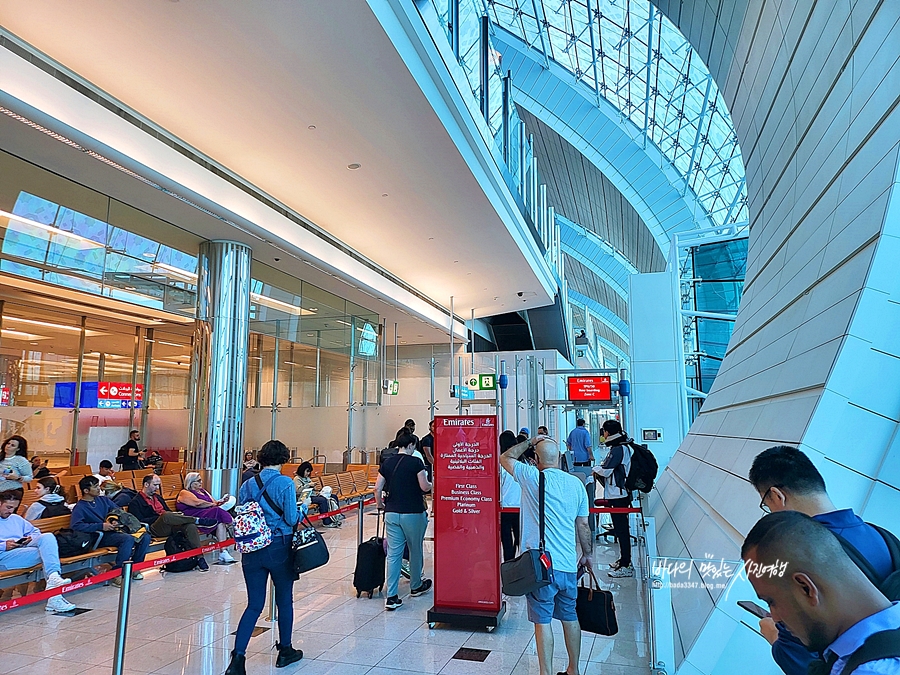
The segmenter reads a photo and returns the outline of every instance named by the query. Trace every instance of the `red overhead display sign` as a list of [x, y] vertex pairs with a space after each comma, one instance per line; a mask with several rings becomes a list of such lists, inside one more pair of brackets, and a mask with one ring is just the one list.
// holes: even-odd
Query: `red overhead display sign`
[[431, 612], [439, 617], [444, 611], [500, 612], [499, 483], [498, 428], [496, 416], [439, 417], [435, 421], [434, 441], [435, 457], [433, 499], [435, 516], [434, 539], [435, 605]]
[[[98, 382], [98, 399], [131, 400], [132, 394], [132, 386], [130, 382]], [[143, 393], [143, 384], [136, 384], [134, 399], [141, 402]]]
[[572, 376], [568, 378], [568, 399], [572, 401], [583, 401], [590, 402], [594, 401], [603, 402], [612, 400], [611, 379], [609, 376]]

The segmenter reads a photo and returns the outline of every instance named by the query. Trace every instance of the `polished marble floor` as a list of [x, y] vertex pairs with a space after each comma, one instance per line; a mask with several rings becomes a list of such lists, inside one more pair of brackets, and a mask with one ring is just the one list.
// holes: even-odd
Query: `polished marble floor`
[[[305, 651], [303, 661], [286, 668], [274, 670], [276, 630], [267, 630], [251, 640], [247, 662], [248, 674], [359, 675], [407, 675], [411, 672], [469, 675], [536, 675], [538, 670], [532, 626], [526, 619], [524, 598], [510, 598], [507, 616], [493, 633], [456, 630], [440, 626], [430, 630], [424, 619], [433, 602], [433, 593], [411, 599], [407, 582], [401, 580], [400, 592], [405, 604], [395, 612], [384, 612], [384, 596], [357, 599], [352, 583], [357, 533], [356, 519], [350, 517], [339, 530], [323, 530], [332, 556], [328, 565], [304, 576], [295, 585], [294, 646]], [[168, 675], [221, 675], [227, 665], [235, 628], [247, 601], [239, 565], [211, 566], [211, 572], [161, 575], [155, 570], [134, 584], [125, 659], [125, 673]], [[74, 604], [93, 610], [77, 616], [49, 615], [40, 604], [0, 615], [0, 628], [6, 639], [0, 641], [0, 675], [62, 672], [68, 675], [107, 675], [111, 672], [118, 589], [101, 586], [67, 596]], [[583, 634], [580, 672], [584, 675], [647, 675], [650, 661], [642, 583], [636, 579], [620, 579], [608, 586], [614, 591], [620, 630], [614, 638]], [[452, 658], [461, 646], [491, 651], [482, 663]], [[567, 661], [559, 622], [553, 622], [557, 637], [554, 671], [564, 670]], [[598, 545], [594, 560], [599, 570], [616, 557], [616, 547]], [[366, 537], [374, 535], [375, 517], [366, 515]], [[426, 541], [426, 558], [430, 557], [431, 542]], [[262, 616], [258, 626], [271, 626]]]

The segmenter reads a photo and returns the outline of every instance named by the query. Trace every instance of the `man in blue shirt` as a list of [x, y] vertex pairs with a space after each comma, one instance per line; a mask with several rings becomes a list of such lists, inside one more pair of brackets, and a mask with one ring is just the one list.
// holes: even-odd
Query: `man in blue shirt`
[[823, 654], [810, 667], [809, 673], [840, 675], [849, 663], [848, 675], [884, 675], [900, 673], [900, 604], [890, 602], [850, 559], [839, 542], [826, 527], [807, 515], [794, 511], [783, 511], [765, 516], [752, 529], [743, 543], [741, 554], [747, 576], [760, 599], [767, 603], [773, 620], [784, 624], [810, 652]]
[[[106, 521], [107, 516], [114, 509], [120, 508], [110, 499], [100, 494], [99, 480], [94, 476], [89, 474], [79, 481], [81, 497], [73, 509], [70, 523], [73, 530], [92, 533], [103, 532], [98, 546], [108, 546], [117, 548], [117, 554], [113, 569], [120, 569], [129, 558], [137, 564], [144, 561], [150, 542], [150, 536], [147, 531], [137, 540], [130, 534], [118, 531], [115, 525]], [[110, 581], [113, 585], [121, 586], [123, 579], [119, 576]], [[142, 572], [136, 572], [131, 575], [134, 580], [143, 579]]]
[[[761, 497], [760, 508], [767, 513], [794, 511], [806, 514], [835, 534], [844, 538], [868, 560], [877, 574], [880, 583], [893, 571], [890, 553], [882, 535], [866, 523], [850, 509], [837, 510], [827, 493], [824, 480], [809, 458], [797, 448], [786, 446], [776, 446], [763, 451], [754, 460], [749, 473], [749, 480]], [[787, 675], [806, 675], [809, 663], [815, 658], [791, 632], [771, 619], [763, 619], [760, 623], [760, 630], [772, 646], [773, 658]]]
[[593, 466], [594, 462], [590, 432], [586, 429], [585, 420], [580, 418], [576, 420], [576, 427], [570, 433], [566, 441], [567, 448], [572, 452], [573, 458], [574, 466]]

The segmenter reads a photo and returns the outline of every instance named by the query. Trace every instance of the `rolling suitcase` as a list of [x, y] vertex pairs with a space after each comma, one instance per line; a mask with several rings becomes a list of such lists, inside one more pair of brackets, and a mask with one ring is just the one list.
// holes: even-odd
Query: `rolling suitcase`
[[383, 535], [379, 535], [381, 528], [381, 512], [378, 512], [376, 528], [376, 535], [358, 546], [356, 566], [354, 573], [353, 584], [357, 591], [357, 599], [364, 593], [368, 593], [368, 598], [372, 598], [376, 589], [380, 592], [383, 588], [385, 579], [386, 558]]

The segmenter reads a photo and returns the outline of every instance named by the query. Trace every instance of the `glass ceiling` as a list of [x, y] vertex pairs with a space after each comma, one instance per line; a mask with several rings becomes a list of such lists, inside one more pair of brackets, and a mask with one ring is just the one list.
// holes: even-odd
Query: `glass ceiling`
[[744, 166], [730, 115], [705, 65], [673, 23], [646, 0], [461, 0], [461, 5], [476, 4], [482, 12], [487, 11], [492, 21], [569, 70], [575, 78], [612, 104], [654, 143], [681, 175], [716, 224], [748, 221]]

